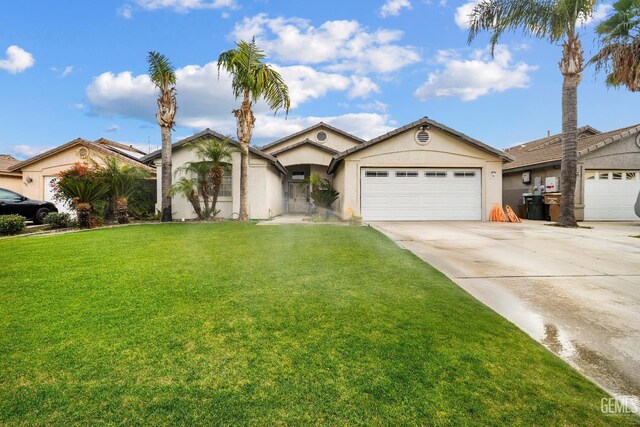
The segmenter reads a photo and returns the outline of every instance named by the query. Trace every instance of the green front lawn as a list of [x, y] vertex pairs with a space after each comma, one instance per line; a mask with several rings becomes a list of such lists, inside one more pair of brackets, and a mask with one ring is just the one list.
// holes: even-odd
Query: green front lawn
[[139, 226], [44, 237], [16, 238], [0, 242], [0, 424], [116, 424], [171, 425], [179, 424], [228, 425], [422, 425], [426, 424], [545, 425], [602, 425], [638, 423], [635, 417], [601, 415], [600, 400], [606, 394], [505, 320], [483, 306], [438, 272], [372, 229], [360, 227], [302, 226], [261, 226], [237, 224], [176, 224]]

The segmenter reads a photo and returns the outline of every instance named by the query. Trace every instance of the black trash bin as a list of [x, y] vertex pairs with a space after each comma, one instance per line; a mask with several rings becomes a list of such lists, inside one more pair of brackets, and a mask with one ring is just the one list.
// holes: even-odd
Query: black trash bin
[[528, 214], [527, 218], [530, 220], [545, 220], [545, 211], [544, 196], [540, 195], [529, 195], [525, 197], [525, 201], [527, 206]]

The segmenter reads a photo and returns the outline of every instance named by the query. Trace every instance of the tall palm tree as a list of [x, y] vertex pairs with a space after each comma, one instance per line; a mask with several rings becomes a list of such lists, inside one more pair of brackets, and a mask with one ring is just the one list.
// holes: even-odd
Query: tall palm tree
[[276, 112], [282, 108], [287, 115], [291, 106], [287, 86], [280, 74], [262, 61], [266, 56], [257, 46], [254, 39], [250, 43], [240, 41], [236, 43], [236, 48], [221, 53], [218, 59], [218, 71], [225, 70], [232, 76], [232, 88], [236, 99], [242, 97], [242, 103], [239, 109], [232, 110], [237, 122], [237, 134], [241, 147], [240, 207], [239, 220], [244, 222], [248, 221], [247, 197], [248, 187], [249, 148], [255, 123], [255, 117], [252, 110], [253, 103], [261, 99], [265, 100], [272, 111]]
[[598, 25], [596, 30], [602, 43], [602, 49], [590, 60], [596, 64], [596, 70], [603, 70], [607, 72], [606, 84], [616, 87], [622, 85], [635, 92], [640, 91], [640, 0], [620, 0], [613, 4], [615, 12], [606, 20]]
[[157, 52], [148, 52], [149, 77], [159, 91], [159, 96], [157, 100], [158, 110], [156, 118], [161, 130], [162, 144], [162, 156], [161, 165], [162, 169], [161, 184], [162, 199], [161, 197], [162, 222], [172, 221], [172, 214], [171, 197], [168, 192], [172, 182], [172, 166], [171, 157], [172, 139], [171, 132], [175, 125], [175, 117], [177, 108], [176, 101], [176, 76], [174, 68], [168, 58]]
[[469, 44], [481, 31], [491, 32], [490, 43], [492, 52], [503, 33], [520, 29], [525, 35], [544, 39], [554, 44], [563, 42], [562, 55], [559, 66], [563, 78], [562, 93], [562, 134], [563, 152], [561, 164], [561, 189], [563, 194], [559, 224], [570, 227], [576, 227], [574, 199], [575, 195], [577, 163], [577, 88], [580, 82], [583, 69], [583, 51], [577, 28], [581, 21], [592, 15], [597, 0], [481, 0], [474, 8], [469, 17], [469, 28], [468, 40]]
[[227, 140], [220, 140], [212, 138], [206, 138], [195, 141], [190, 147], [198, 157], [209, 166], [209, 176], [212, 181], [212, 194], [211, 212], [215, 212], [220, 191], [223, 183], [224, 173], [225, 169], [232, 159], [232, 155], [236, 150], [229, 145]]

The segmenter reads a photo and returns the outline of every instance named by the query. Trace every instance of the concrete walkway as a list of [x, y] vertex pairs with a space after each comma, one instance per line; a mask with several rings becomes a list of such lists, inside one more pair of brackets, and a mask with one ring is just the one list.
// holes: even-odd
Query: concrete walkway
[[372, 225], [395, 241], [444, 273], [465, 290], [522, 329], [614, 395], [634, 396], [636, 408], [640, 408], [640, 239], [628, 236], [640, 234], [640, 223], [583, 223], [594, 229], [565, 229], [545, 225], [541, 222], [526, 221], [521, 224], [476, 222], [380, 222]]

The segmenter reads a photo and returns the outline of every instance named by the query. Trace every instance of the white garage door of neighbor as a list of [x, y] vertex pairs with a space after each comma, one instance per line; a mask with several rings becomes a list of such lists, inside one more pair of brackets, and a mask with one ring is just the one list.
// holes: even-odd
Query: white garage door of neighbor
[[481, 220], [481, 194], [482, 190], [480, 169], [441, 169], [433, 168], [409, 169], [363, 168], [361, 172], [361, 210], [363, 219], [368, 221], [403, 220]]
[[59, 178], [55, 176], [44, 176], [44, 200], [50, 202], [54, 204], [60, 213], [61, 212], [72, 213], [72, 211], [60, 201], [56, 200], [54, 197], [54, 189], [53, 187]]
[[585, 220], [639, 220], [633, 209], [640, 190], [640, 171], [589, 170], [585, 172], [584, 202], [585, 206]]

